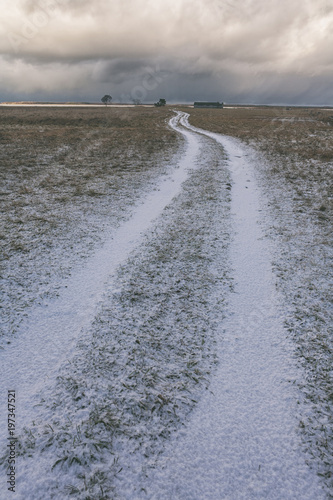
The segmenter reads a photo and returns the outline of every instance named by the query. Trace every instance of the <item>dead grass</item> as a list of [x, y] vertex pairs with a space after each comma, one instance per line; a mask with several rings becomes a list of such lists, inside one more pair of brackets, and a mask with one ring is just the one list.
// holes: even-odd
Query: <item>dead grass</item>
[[[321, 221], [331, 217], [333, 208], [332, 199], [333, 134], [333, 110], [271, 107], [273, 108], [254, 108], [246, 109], [242, 108], [217, 110], [205, 110], [191, 109], [186, 111], [191, 114], [190, 123], [197, 127], [236, 137], [261, 150], [271, 162], [269, 174], [273, 182], [282, 176], [288, 184], [294, 184], [295, 196], [302, 196], [307, 206], [306, 208]], [[314, 199], [311, 193], [320, 193], [320, 198]], [[307, 203], [305, 198], [311, 198]]]
[[[207, 259], [200, 259], [210, 254], [200, 233], [193, 232], [201, 217], [191, 220], [191, 203], [200, 208], [200, 203], [214, 195], [215, 182], [209, 185], [206, 174], [203, 189], [212, 188], [196, 201], [189, 196], [179, 212], [185, 215], [189, 206], [188, 220], [165, 226], [165, 239], [150, 252], [143, 263], [141, 255], [137, 256], [129, 270], [123, 270], [126, 286], [115, 302], [119, 309], [102, 312], [95, 325], [94, 343], [82, 347], [83, 355], [92, 365], [76, 359], [75, 378], [67, 377], [66, 367], [59, 381], [59, 405], [47, 434], [37, 434], [43, 426], [26, 436], [26, 454], [56, 445], [59, 453], [54, 460], [54, 471], [71, 467], [81, 468], [80, 485], [68, 485], [68, 493], [87, 495], [90, 490], [104, 498], [105, 473], [115, 478], [120, 471], [116, 458], [107, 471], [89, 468], [98, 454], [98, 464], [105, 446], [111, 448], [114, 436], [128, 435], [134, 443], [149, 442], [145, 455], [153, 457], [160, 429], [174, 426], [192, 404], [190, 398], [196, 386], [204, 387], [205, 363], [213, 351], [207, 342], [205, 309], [211, 298]], [[178, 137], [164, 126], [171, 113], [169, 109], [29, 109], [0, 109], [1, 240], [3, 251], [3, 306], [6, 334], [12, 332], [22, 318], [27, 307], [56, 290], [50, 290], [51, 273], [61, 276], [71, 271], [73, 247], [77, 258], [87, 255], [99, 241], [101, 230], [106, 222], [117, 224], [142, 192], [162, 170], [179, 146]], [[186, 108], [192, 124], [198, 127], [237, 137], [258, 149], [269, 160], [259, 173], [270, 197], [275, 222], [270, 235], [279, 241], [281, 252], [274, 263], [278, 285], [290, 304], [291, 312], [287, 326], [297, 345], [299, 359], [304, 363], [307, 377], [303, 389], [316, 421], [305, 418], [301, 426], [309, 447], [320, 463], [321, 473], [331, 485], [332, 441], [332, 407], [331, 374], [333, 346], [329, 333], [328, 247], [330, 243], [331, 192], [329, 187], [332, 162], [332, 111], [273, 108], [252, 109], [196, 110]], [[73, 415], [92, 397], [85, 384], [87, 366], [95, 376], [89, 389], [96, 397], [97, 406], [89, 408], [89, 417], [74, 429], [70, 421], [62, 421], [64, 404]], [[149, 437], [137, 433], [138, 418], [150, 422], [146, 427]], [[136, 338], [129, 337], [130, 345], [123, 343], [127, 332], [131, 332], [137, 330]], [[110, 348], [111, 342], [118, 343], [125, 353]], [[197, 292], [206, 287], [208, 293], [200, 298]], [[205, 219], [200, 230], [204, 233], [207, 220], [213, 220], [213, 216]], [[182, 255], [174, 254], [176, 247], [184, 249]], [[179, 363], [172, 372], [171, 358]], [[170, 259], [175, 267], [169, 276]], [[111, 400], [117, 413], [109, 410]], [[126, 273], [134, 274], [135, 280], [131, 281]], [[102, 379], [106, 386], [101, 390]], [[199, 278], [208, 283], [198, 283]]]
[[305, 159], [321, 160], [319, 159], [333, 160], [332, 135], [333, 110], [325, 110], [310, 108], [293, 108], [273, 107], [265, 108], [257, 107], [253, 108], [240, 108], [217, 110], [203, 110], [188, 108], [183, 110], [191, 114], [190, 122], [197, 127], [236, 137], [246, 142], [254, 141], [261, 143], [263, 148], [271, 146], [270, 153], [277, 152], [285, 154], [294, 153]]
[[[87, 255], [100, 240], [103, 227], [116, 225], [124, 218], [143, 190], [148, 190], [155, 177], [165, 169], [179, 145], [179, 139], [175, 132], [166, 128], [165, 123], [173, 113], [169, 109], [141, 108], [126, 109], [114, 108], [89, 109], [85, 108], [23, 108], [0, 108], [0, 208], [1, 212], [0, 233], [2, 237], [1, 286], [1, 297], [3, 320], [0, 334], [7, 336], [16, 331], [22, 311], [47, 294], [51, 295], [56, 291], [50, 288], [50, 276], [45, 272], [46, 268], [58, 278], [67, 276], [79, 255]], [[24, 283], [22, 294], [18, 297], [17, 290], [19, 281]], [[77, 249], [76, 255], [71, 251], [74, 243]], [[60, 265], [60, 260], [66, 263], [65, 267]]]
[[330, 274], [332, 259], [332, 233], [333, 127], [332, 110], [285, 108], [257, 108], [239, 109], [208, 110], [186, 109], [190, 114], [190, 123], [197, 127], [236, 137], [255, 148], [259, 153], [257, 173], [270, 205], [272, 225], [267, 230], [269, 236], [278, 242], [273, 264], [279, 289], [285, 298], [288, 315], [286, 326], [295, 343], [298, 358], [305, 370], [306, 379], [300, 383], [307, 404], [311, 410], [301, 423], [306, 446], [317, 459], [319, 474], [324, 477], [328, 488], [332, 489], [333, 425], [332, 369], [333, 358], [332, 317], [332, 302], [330, 288]]
[[22, 437], [20, 448], [22, 462], [31, 456], [39, 461], [39, 452], [50, 461], [53, 477], [68, 477], [68, 491], [76, 498], [100, 498], [101, 487], [107, 498], [123, 498], [127, 477], [136, 463], [144, 475], [154, 467], [167, 439], [184, 424], [197, 400], [208, 385], [208, 380], [216, 362], [215, 342], [216, 330], [223, 316], [225, 297], [232, 285], [229, 272], [230, 265], [228, 261], [230, 195], [227, 185], [230, 180], [221, 148], [215, 144], [205, 160], [183, 185], [183, 192], [166, 208], [141, 245], [119, 269], [116, 280], [105, 296], [103, 304], [86, 336], [79, 341], [74, 356], [62, 367], [51, 397], [44, 398], [50, 410], [48, 424], [42, 416]]

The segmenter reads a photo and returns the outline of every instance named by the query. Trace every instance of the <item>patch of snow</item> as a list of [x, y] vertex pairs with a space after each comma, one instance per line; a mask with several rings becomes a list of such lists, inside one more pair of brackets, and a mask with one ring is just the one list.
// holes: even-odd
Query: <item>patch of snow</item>
[[[264, 238], [262, 210], [263, 202], [254, 173], [252, 152], [235, 139], [189, 127], [187, 114], [178, 112], [169, 124], [185, 137], [187, 146], [183, 157], [170, 175], [163, 176], [153, 192], [134, 210], [132, 218], [111, 234], [105, 243], [61, 289], [58, 297], [35, 307], [22, 326], [15, 345], [8, 346], [0, 353], [1, 387], [17, 389], [19, 423], [18, 434], [26, 424], [35, 443], [20, 460], [19, 499], [64, 498], [66, 486], [69, 498], [86, 498], [90, 479], [93, 498], [99, 498], [106, 483], [114, 499], [227, 499], [321, 500], [325, 496], [315, 472], [307, 465], [312, 462], [303, 450], [298, 427], [302, 405], [295, 381], [303, 377], [296, 365], [292, 346], [283, 327], [285, 312], [276, 289], [272, 268], [273, 244]], [[206, 391], [192, 383], [204, 352], [200, 346], [215, 335], [219, 363]], [[205, 189], [210, 161], [217, 163], [216, 142], [225, 149], [232, 178], [222, 169], [215, 171], [223, 177], [224, 190]], [[231, 269], [234, 285], [225, 311], [226, 284], [223, 275], [225, 264]], [[1, 405], [1, 430], [5, 439], [6, 413]], [[42, 422], [35, 434], [31, 419]], [[53, 424], [53, 416], [55, 425], [47, 434], [42, 426]], [[210, 372], [203, 362], [204, 369], [198, 378]], [[231, 217], [227, 208], [231, 192]], [[217, 154], [224, 157], [220, 146]], [[229, 249], [230, 232], [233, 240]]]
[[[299, 498], [311, 500], [326, 497], [314, 471], [308, 467], [298, 431], [297, 389], [291, 384], [301, 375], [297, 371], [292, 346], [283, 327], [283, 313], [275, 286], [271, 263], [271, 248], [261, 229], [259, 194], [251, 162], [245, 157], [246, 153], [238, 140], [199, 130], [223, 144], [228, 154], [230, 169], [233, 174], [232, 201], [232, 210], [235, 233], [231, 250], [232, 266], [234, 270], [235, 289], [230, 299], [228, 319], [221, 326], [218, 342], [219, 354], [219, 366], [210, 386], [210, 390], [200, 401], [187, 426], [174, 437], [161, 458], [159, 468], [149, 476], [141, 491], [128, 494], [125, 498], [174, 499], [215, 499], [219, 498], [242, 499], [278, 499], [282, 500]], [[184, 113], [180, 122], [191, 131], [199, 132], [188, 124], [187, 117]]]
[[[81, 332], [90, 324], [101, 301], [108, 280], [120, 264], [126, 260], [131, 252], [138, 244], [144, 233], [169, 202], [179, 193], [181, 184], [186, 178], [197, 152], [197, 143], [193, 137], [189, 137], [190, 147], [188, 152], [171, 175], [162, 177], [155, 189], [135, 210], [133, 216], [105, 241], [104, 245], [89, 259], [79, 271], [67, 280], [58, 298], [48, 301], [36, 306], [20, 326], [15, 343], [7, 345], [0, 352], [0, 387], [16, 388], [17, 394], [17, 412], [20, 416], [17, 430], [18, 434], [38, 410], [33, 409], [37, 402], [33, 397], [45, 384], [57, 375], [58, 368], [65, 358], [69, 357]], [[0, 405], [0, 439], [2, 444], [6, 436], [6, 424], [7, 420], [6, 401], [2, 399]], [[177, 116], [170, 121], [175, 124]]]

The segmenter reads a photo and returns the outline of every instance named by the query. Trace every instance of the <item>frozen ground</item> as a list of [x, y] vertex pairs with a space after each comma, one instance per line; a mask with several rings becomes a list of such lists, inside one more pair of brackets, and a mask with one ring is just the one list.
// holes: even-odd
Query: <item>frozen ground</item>
[[268, 110], [246, 111], [237, 110], [237, 114], [228, 109], [217, 115], [212, 111], [199, 115], [191, 111], [190, 124], [215, 132], [238, 137], [246, 144], [250, 145], [258, 183], [261, 189], [263, 229], [267, 238], [275, 242], [272, 248], [272, 260], [277, 289], [283, 302], [285, 327], [296, 348], [297, 363], [302, 364], [303, 376], [298, 382], [304, 404], [304, 409], [300, 421], [303, 442], [317, 465], [319, 474], [325, 482], [329, 491], [333, 492], [333, 409], [332, 386], [333, 343], [332, 326], [333, 322], [332, 285], [333, 148], [333, 132], [331, 111], [314, 109], [292, 110], [273, 108]]
[[113, 231], [129, 218], [133, 208], [144, 195], [154, 189], [157, 178], [167, 173], [174, 161], [172, 157], [177, 153], [179, 140], [175, 131], [165, 129], [165, 118], [173, 113], [169, 111], [158, 113], [153, 109], [128, 110], [106, 109], [26, 108], [1, 110], [0, 135], [0, 238], [1, 242], [0, 279], [0, 350], [4, 343], [13, 341], [20, 324], [34, 305], [41, 304], [57, 296], [59, 290], [70, 275], [111, 235]]
[[292, 345], [285, 331], [283, 302], [276, 290], [271, 264], [275, 248], [262, 231], [267, 219], [260, 214], [265, 207], [253, 173], [251, 152], [235, 140], [212, 134], [201, 135], [189, 128], [186, 116], [179, 113], [170, 124], [186, 137], [186, 150], [181, 159], [155, 186], [156, 190], [134, 209], [133, 214], [68, 282], [58, 298], [36, 307], [24, 324], [15, 344], [2, 350], [1, 387], [17, 385], [20, 443], [18, 498], [143, 498], [318, 499], [326, 497], [304, 448], [298, 428], [304, 406], [297, 385], [303, 371], [296, 364]]
[[[163, 177], [155, 189], [136, 210], [132, 217], [117, 230], [112, 233], [99, 250], [81, 267], [84, 267], [66, 281], [64, 287], [56, 300], [49, 300], [34, 308], [28, 317], [24, 320], [17, 338], [1, 355], [2, 376], [1, 387], [19, 387], [19, 404], [18, 411], [22, 420], [31, 417], [36, 402], [33, 397], [37, 390], [58, 373], [59, 366], [70, 355], [70, 351], [81, 332], [91, 321], [95, 317], [96, 309], [101, 301], [107, 278], [114, 273], [118, 266], [126, 260], [131, 252], [138, 244], [143, 233], [150, 227], [152, 222], [177, 194], [186, 176], [186, 163], [191, 164], [196, 154], [195, 142], [181, 167], [175, 170], [169, 178]], [[11, 371], [12, 366], [17, 367], [15, 371]], [[1, 414], [6, 415], [2, 408]]]
[[[213, 378], [209, 393], [204, 396], [194, 411], [186, 427], [172, 439], [162, 457], [158, 469], [149, 476], [139, 498], [178, 499], [208, 498], [235, 499], [265, 498], [276, 499], [303, 499], [326, 498], [324, 493], [314, 473], [307, 467], [301, 439], [297, 431], [299, 412], [299, 395], [293, 383], [303, 376], [297, 369], [293, 348], [283, 328], [284, 313], [279, 295], [276, 290], [271, 264], [272, 250], [260, 226], [261, 221], [258, 189], [252, 169], [250, 151], [242, 146], [240, 141], [206, 132], [208, 136], [214, 138], [223, 145], [228, 154], [233, 183], [231, 213], [235, 233], [230, 249], [231, 263], [235, 288], [230, 300], [227, 317], [219, 328], [218, 345], [218, 368]], [[188, 126], [187, 119], [182, 119], [184, 124], [193, 130], [199, 130]], [[129, 493], [125, 498], [130, 498], [133, 493]]]

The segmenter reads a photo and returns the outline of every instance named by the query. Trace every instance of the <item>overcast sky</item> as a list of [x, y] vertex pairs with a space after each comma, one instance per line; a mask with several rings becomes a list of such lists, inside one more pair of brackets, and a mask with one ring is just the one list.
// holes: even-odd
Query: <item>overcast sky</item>
[[104, 94], [111, 94], [114, 101], [127, 102], [134, 98], [149, 103], [163, 96], [169, 102], [189, 102], [202, 99], [244, 103], [309, 104], [333, 104], [333, 0], [4, 0], [0, 0], [0, 100], [62, 100], [99, 101]]

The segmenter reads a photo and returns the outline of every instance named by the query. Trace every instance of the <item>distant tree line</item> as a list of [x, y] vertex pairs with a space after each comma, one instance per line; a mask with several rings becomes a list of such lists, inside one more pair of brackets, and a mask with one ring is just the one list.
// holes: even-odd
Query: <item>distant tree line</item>
[[[106, 105], [106, 106], [112, 102], [112, 98], [111, 95], [105, 94], [101, 99], [102, 103]], [[166, 99], [161, 98], [158, 102], [154, 103], [154, 106], [158, 107], [165, 106], [166, 104]], [[135, 105], [139, 105], [141, 104], [141, 100], [139, 99], [132, 99], [132, 101]]]

